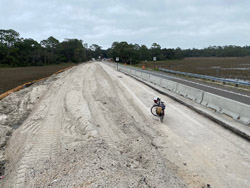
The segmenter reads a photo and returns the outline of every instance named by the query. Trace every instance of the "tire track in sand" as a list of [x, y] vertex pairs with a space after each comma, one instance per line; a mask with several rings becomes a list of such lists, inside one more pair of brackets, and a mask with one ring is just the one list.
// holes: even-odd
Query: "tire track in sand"
[[29, 143], [24, 151], [24, 155], [21, 160], [19, 165], [18, 165], [15, 188], [23, 187], [25, 182], [25, 176], [28, 171], [29, 168], [33, 166], [38, 160], [42, 160], [48, 158], [54, 157], [57, 153], [57, 151], [59, 143], [58, 143], [60, 127], [61, 122], [60, 121], [60, 117], [56, 116], [55, 114], [60, 114], [60, 112], [56, 112], [56, 110], [52, 105], [49, 111], [52, 111], [56, 113], [53, 115], [51, 114], [50, 113], [49, 117], [46, 117], [44, 122], [40, 125], [40, 129], [37, 133], [34, 141], [31, 137], [29, 140]]
[[26, 175], [32, 167], [34, 167], [36, 163], [42, 160], [50, 159], [56, 157], [60, 151], [60, 131], [61, 127], [64, 123], [63, 112], [63, 101], [64, 97], [67, 92], [67, 88], [71, 85], [72, 80], [72, 76], [70, 77], [66, 77], [61, 80], [58, 80], [52, 85], [59, 89], [54, 89], [45, 94], [44, 99], [40, 101], [41, 103], [35, 110], [31, 115], [25, 122], [20, 131], [23, 134], [27, 136], [27, 144], [24, 148], [22, 152], [21, 159], [17, 165], [16, 176], [14, 186], [14, 188], [20, 188], [25, 187], [25, 179]]
[[[113, 126], [112, 120], [110, 120], [108, 116], [104, 115], [105, 113], [102, 111], [106, 108], [102, 108], [104, 104], [98, 99], [94, 93], [95, 93], [101, 96], [101, 95], [103, 91], [98, 89], [100, 89], [100, 87], [99, 86], [105, 87], [107, 90], [109, 86], [110, 87], [105, 77], [104, 77], [95, 71], [99, 71], [96, 68], [96, 64], [89, 66], [91, 65], [85, 65], [88, 66], [85, 70], [89, 70], [85, 72], [88, 74], [83, 81], [83, 85], [85, 86], [85, 90], [81, 91], [84, 98], [88, 99], [88, 104], [90, 111], [92, 115], [92, 120], [95, 125], [97, 128], [98, 133], [100, 134], [102, 139], [111, 147], [117, 147], [117, 143], [118, 145], [120, 141], [125, 135], [122, 132], [118, 130], [118, 128]], [[97, 85], [95, 78], [98, 74], [98, 80], [102, 82], [100, 85]]]

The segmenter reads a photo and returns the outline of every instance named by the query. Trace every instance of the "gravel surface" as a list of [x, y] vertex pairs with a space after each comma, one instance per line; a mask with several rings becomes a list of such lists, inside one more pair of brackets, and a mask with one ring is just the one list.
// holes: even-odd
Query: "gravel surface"
[[[1, 149], [5, 163], [5, 178], [0, 181], [0, 187], [6, 188], [11, 187], [120, 187], [160, 187], [245, 187], [249, 186], [250, 162], [249, 154], [250, 148], [249, 143], [233, 135], [209, 120], [168, 98], [157, 93], [141, 83], [101, 63], [94, 62], [80, 65], [64, 72], [56, 77], [11, 95], [0, 102], [1, 133], [6, 139], [5, 144]], [[160, 96], [167, 105], [165, 121], [162, 123], [150, 114], [150, 107], [154, 96]]]

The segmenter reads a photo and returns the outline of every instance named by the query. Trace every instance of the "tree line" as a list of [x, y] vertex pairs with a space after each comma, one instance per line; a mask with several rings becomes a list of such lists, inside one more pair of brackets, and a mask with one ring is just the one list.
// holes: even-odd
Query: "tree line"
[[148, 61], [148, 60], [152, 61], [154, 56], [158, 60], [168, 60], [181, 59], [189, 57], [250, 57], [250, 46], [246, 46], [242, 47], [233, 45], [223, 46], [211, 46], [207, 48], [202, 49], [198, 49], [192, 48], [194, 49], [168, 48], [162, 48], [158, 43], [153, 43], [151, 47], [147, 49], [147, 46], [143, 45], [133, 44], [129, 44], [126, 42], [114, 42], [111, 47], [112, 48], [107, 49], [107, 56], [115, 59], [115, 57], [120, 57], [120, 61], [128, 63], [132, 61], [135, 62]]
[[162, 48], [159, 44], [153, 43], [149, 49], [146, 45], [130, 44], [126, 42], [114, 42], [110, 48], [106, 49], [102, 49], [102, 47], [96, 44], [93, 44], [89, 46], [81, 40], [75, 39], [66, 39], [61, 42], [52, 36], [47, 39], [38, 42], [30, 38], [21, 38], [19, 33], [12, 29], [6, 30], [1, 29], [0, 32], [0, 66], [37, 66], [72, 62], [77, 63], [83, 62], [95, 58], [95, 59], [102, 58], [110, 58], [114, 59], [119, 56], [120, 62], [127, 63], [137, 63], [143, 61], [151, 61], [155, 56], [157, 60], [166, 60], [181, 59], [187, 57], [241, 57], [250, 56], [250, 46], [241, 47], [232, 45], [228, 46], [211, 46], [207, 48], [201, 49]]
[[15, 66], [37, 66], [42, 65], [57, 64], [63, 62], [74, 62], [76, 63], [88, 60], [86, 49], [84, 46], [82, 41], [77, 39], [66, 39], [62, 42], [60, 42], [52, 36], [45, 40], [43, 40], [39, 43], [31, 38], [20, 38], [20, 34], [14, 30], [10, 29], [11, 30], [0, 30], [0, 64], [4, 65]]

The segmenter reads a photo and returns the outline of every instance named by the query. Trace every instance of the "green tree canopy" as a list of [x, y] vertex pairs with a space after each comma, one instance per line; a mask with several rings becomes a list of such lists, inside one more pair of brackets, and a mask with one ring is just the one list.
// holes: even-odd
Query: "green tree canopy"
[[43, 65], [72, 62], [78, 63], [83, 62], [92, 58], [99, 58], [99, 56], [107, 58], [114, 58], [119, 57], [121, 62], [126, 63], [135, 63], [147, 60], [151, 60], [156, 56], [157, 60], [180, 59], [187, 57], [241, 57], [250, 56], [250, 46], [243, 46], [243, 47], [234, 45], [222, 46], [212, 46], [202, 49], [187, 49], [175, 48], [177, 49], [169, 48], [161, 48], [160, 44], [154, 42], [149, 49], [146, 45], [130, 44], [125, 41], [119, 42], [113, 42], [111, 47], [107, 50], [103, 49], [97, 44], [93, 44], [88, 47], [88, 44], [78, 39], [66, 39], [61, 42], [52, 36], [47, 39], [43, 40], [39, 43], [31, 38], [25, 39], [20, 37], [19, 33], [12, 29], [5, 30], [1, 28], [0, 33], [0, 66], [30, 66]]

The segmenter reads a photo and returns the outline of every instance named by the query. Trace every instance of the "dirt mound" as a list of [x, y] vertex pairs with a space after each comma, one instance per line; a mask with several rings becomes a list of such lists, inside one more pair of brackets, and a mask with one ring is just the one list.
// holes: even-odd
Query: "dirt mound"
[[129, 92], [120, 83], [115, 80], [98, 64], [94, 63], [73, 68], [65, 73], [60, 79], [54, 80], [47, 85], [41, 84], [14, 94], [2, 101], [5, 116], [7, 116], [5, 126], [16, 130], [10, 140], [10, 145], [6, 151], [8, 162], [6, 168], [6, 177], [2, 183], [4, 187], [83, 187], [87, 186], [92, 187], [104, 185], [108, 187], [167, 187], [181, 187], [185, 185], [177, 177], [172, 169], [167, 168], [165, 161], [152, 143], [154, 132], [149, 125], [154, 123], [146, 117], [144, 113], [132, 99]]
[[[52, 78], [45, 83], [38, 84], [10, 96], [1, 102], [2, 133], [7, 139], [12, 134], [5, 149], [4, 158], [6, 162], [5, 178], [0, 181], [0, 187], [6, 188], [11, 187], [73, 187], [77, 188], [86, 187], [113, 187], [117, 188], [130, 187], [155, 187], [159, 188], [172, 187], [208, 187], [241, 187], [247, 187], [249, 180], [250, 167], [249, 154], [250, 148], [249, 144], [221, 128], [214, 123], [178, 103], [156, 92], [137, 81], [101, 63], [95, 62], [77, 66], [61, 74], [59, 78]], [[166, 117], [162, 123], [149, 112], [152, 104], [152, 99], [157, 95], [166, 103]]]
[[49, 79], [42, 81], [22, 90], [13, 93], [7, 97], [1, 100], [0, 101], [0, 176], [4, 174], [5, 168], [6, 158], [5, 151], [7, 142], [12, 135], [13, 131], [16, 129], [18, 129], [23, 122], [28, 116], [31, 112], [34, 106], [40, 99], [48, 88], [49, 84], [53, 81], [59, 78], [61, 76], [56, 75], [52, 75]]

